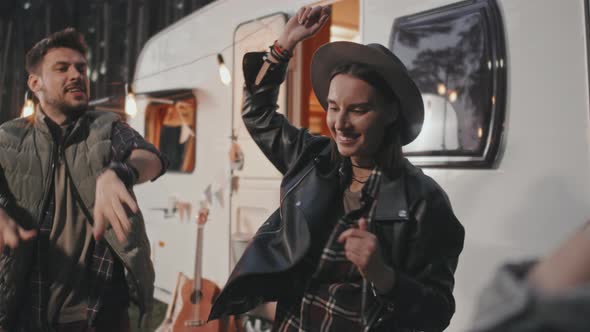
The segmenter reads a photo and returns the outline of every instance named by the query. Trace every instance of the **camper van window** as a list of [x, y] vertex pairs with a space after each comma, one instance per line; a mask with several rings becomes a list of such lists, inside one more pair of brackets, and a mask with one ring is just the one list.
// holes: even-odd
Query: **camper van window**
[[195, 133], [196, 123], [196, 100], [192, 95], [187, 98], [179, 99], [153, 98], [154, 101], [150, 102], [146, 108], [145, 117], [145, 135], [146, 139], [156, 146], [169, 161], [169, 165], [168, 172], [173, 171], [185, 173], [190, 173], [194, 170], [195, 164], [195, 155], [196, 137]]
[[396, 19], [394, 23], [390, 43], [391, 50], [403, 61], [422, 93], [424, 103], [425, 117], [422, 131], [416, 140], [404, 148], [404, 153], [421, 166], [464, 166], [489, 167], [496, 161], [503, 124], [506, 77], [506, 61], [500, 12], [494, 0], [480, 0], [464, 2]]

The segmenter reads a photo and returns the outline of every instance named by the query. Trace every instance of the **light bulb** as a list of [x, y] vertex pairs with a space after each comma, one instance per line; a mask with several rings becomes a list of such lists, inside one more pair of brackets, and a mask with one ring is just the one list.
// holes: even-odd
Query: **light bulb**
[[437, 91], [439, 95], [443, 96], [445, 95], [447, 90], [446, 91], [446, 87], [445, 84], [441, 83], [440, 82], [437, 86]]
[[21, 114], [21, 117], [28, 117], [34, 114], [35, 105], [31, 99], [27, 99], [24, 104]]
[[219, 72], [222, 83], [226, 85], [230, 85], [232, 79], [231, 78], [231, 74], [229, 70], [225, 64], [223, 58], [221, 54], [218, 54], [217, 57], [219, 68]]
[[35, 105], [31, 97], [30, 96], [30, 92], [27, 88], [27, 90], [25, 90], [24, 100], [24, 104], [21, 113], [21, 117], [27, 117], [33, 115], [35, 110]]
[[448, 98], [450, 102], [454, 102], [456, 101], [458, 97], [458, 93], [456, 91], [452, 91], [451, 93], [450, 91]]
[[125, 111], [128, 116], [133, 117], [137, 114], [137, 107], [134, 94], [135, 93], [129, 92], [126, 97], [125, 100]]
[[133, 118], [137, 113], [137, 106], [135, 98], [134, 91], [132, 85], [132, 83], [129, 83], [125, 84], [125, 90], [127, 94], [125, 98], [125, 112], [129, 117]]

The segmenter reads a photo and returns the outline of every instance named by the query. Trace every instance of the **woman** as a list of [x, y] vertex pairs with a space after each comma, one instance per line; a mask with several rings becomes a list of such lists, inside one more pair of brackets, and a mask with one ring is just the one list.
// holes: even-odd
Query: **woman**
[[276, 100], [292, 50], [300, 42], [316, 33], [329, 18], [329, 8], [320, 6], [312, 8], [304, 7], [286, 24], [284, 32], [267, 53], [249, 53], [243, 58], [246, 85], [243, 118], [252, 137], [268, 158], [284, 175], [281, 187], [281, 206], [261, 227], [233, 271], [225, 288], [213, 307], [210, 318], [244, 312], [265, 301], [278, 301], [274, 331], [443, 331], [454, 312], [453, 285], [458, 256], [463, 246], [464, 230], [454, 215], [444, 191], [432, 180], [403, 158], [401, 147], [410, 142], [419, 134], [423, 120], [423, 105], [420, 93], [401, 62], [385, 47], [375, 44], [365, 46], [347, 42], [328, 43], [317, 51], [312, 62], [312, 83], [315, 94], [327, 112], [327, 122], [332, 138], [310, 135], [305, 129], [297, 129], [276, 111]]

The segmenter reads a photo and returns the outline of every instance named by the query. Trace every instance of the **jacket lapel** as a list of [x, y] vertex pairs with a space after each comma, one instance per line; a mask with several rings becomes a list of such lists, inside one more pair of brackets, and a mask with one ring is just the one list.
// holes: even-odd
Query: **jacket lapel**
[[409, 220], [409, 215], [408, 204], [405, 189], [405, 175], [401, 175], [397, 179], [392, 180], [384, 174], [382, 177], [382, 182], [377, 199], [378, 200], [375, 218], [378, 220]]

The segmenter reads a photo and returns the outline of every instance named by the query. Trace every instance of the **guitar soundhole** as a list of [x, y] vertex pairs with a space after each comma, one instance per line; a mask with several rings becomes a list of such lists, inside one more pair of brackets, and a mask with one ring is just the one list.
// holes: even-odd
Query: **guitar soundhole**
[[202, 297], [202, 293], [201, 291], [193, 290], [193, 292], [191, 294], [190, 300], [192, 304], [197, 304], [195, 303], [199, 302]]

